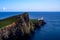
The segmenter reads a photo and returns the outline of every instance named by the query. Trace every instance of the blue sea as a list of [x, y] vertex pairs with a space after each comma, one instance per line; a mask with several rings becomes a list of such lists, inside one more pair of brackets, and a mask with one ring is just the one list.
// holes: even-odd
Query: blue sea
[[[45, 22], [48, 24], [46, 24], [40, 28], [35, 30], [35, 32], [31, 39], [32, 40], [60, 40], [60, 12], [29, 12], [29, 15], [31, 19], [37, 19], [43, 17]], [[0, 12], [0, 19], [2, 19], [12, 16], [24, 13], [22, 12]]]

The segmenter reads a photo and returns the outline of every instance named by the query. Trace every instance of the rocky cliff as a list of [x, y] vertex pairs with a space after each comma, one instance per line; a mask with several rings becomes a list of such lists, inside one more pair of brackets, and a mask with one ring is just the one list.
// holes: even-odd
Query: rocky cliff
[[36, 20], [38, 21], [34, 23], [31, 21], [30, 22], [29, 15], [26, 11], [24, 14], [18, 15], [14, 17], [15, 19], [15, 21], [10, 24], [5, 26], [1, 28], [0, 29], [0, 40], [10, 40], [8, 39], [13, 40], [18, 40], [19, 37], [20, 39], [20, 37], [25, 35], [26, 34], [30, 34], [32, 30], [33, 32], [35, 28], [35, 27], [40, 26], [46, 23], [42, 20], [38, 20], [40, 21]]

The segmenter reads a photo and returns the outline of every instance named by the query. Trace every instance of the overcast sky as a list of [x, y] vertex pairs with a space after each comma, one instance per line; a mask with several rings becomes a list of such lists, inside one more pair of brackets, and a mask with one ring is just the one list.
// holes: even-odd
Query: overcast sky
[[0, 12], [7, 11], [7, 12], [10, 11], [56, 11], [54, 12], [59, 11], [60, 13], [60, 0], [0, 0]]

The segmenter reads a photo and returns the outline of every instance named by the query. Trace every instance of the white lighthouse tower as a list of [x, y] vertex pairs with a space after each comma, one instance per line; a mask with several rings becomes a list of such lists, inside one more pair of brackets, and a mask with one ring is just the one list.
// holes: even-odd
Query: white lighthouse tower
[[43, 20], [45, 18], [42, 17], [40, 18], [37, 19], [39, 20]]

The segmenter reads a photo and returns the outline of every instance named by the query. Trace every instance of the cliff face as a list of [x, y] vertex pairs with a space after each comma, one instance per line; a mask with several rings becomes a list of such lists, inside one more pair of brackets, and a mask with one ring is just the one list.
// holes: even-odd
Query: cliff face
[[[19, 36], [23, 36], [25, 34], [30, 34], [32, 30], [33, 32], [35, 28], [35, 26], [40, 26], [45, 22], [43, 21], [38, 21], [35, 25], [34, 23], [30, 21], [28, 13], [24, 13], [24, 14], [16, 16], [15, 19], [16, 17], [16, 21], [11, 24], [8, 25], [4, 27], [0, 28], [0, 40], [3, 40], [15, 37], [16, 39], [18, 35]], [[12, 38], [12, 40], [13, 40], [13, 39]]]
[[22, 15], [17, 17], [17, 21], [16, 21], [19, 28], [20, 26], [20, 30], [24, 33], [28, 33], [26, 34], [30, 33], [30, 29], [32, 29], [33, 24], [32, 26], [29, 19], [29, 15], [26, 13]]

